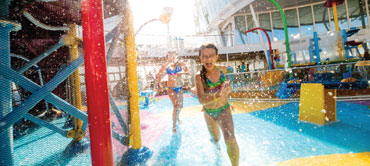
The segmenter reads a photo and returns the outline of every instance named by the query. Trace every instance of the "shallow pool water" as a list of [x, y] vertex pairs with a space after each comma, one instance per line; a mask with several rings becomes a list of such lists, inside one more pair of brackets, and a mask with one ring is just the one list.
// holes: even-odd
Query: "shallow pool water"
[[[272, 108], [250, 113], [233, 114], [236, 136], [240, 150], [240, 165], [267, 165], [282, 161], [304, 157], [332, 154], [370, 152], [370, 113], [368, 107], [351, 103], [337, 102], [337, 122], [323, 126], [306, 123], [298, 121], [299, 103], [291, 103]], [[143, 144], [152, 150], [153, 155], [145, 165], [207, 165], [211, 166], [218, 165], [230, 165], [223, 139], [216, 145], [210, 142], [210, 137], [202, 113], [195, 113], [194, 115], [181, 117], [182, 122], [178, 127], [178, 134], [171, 134], [171, 116], [172, 106], [168, 98], [153, 102], [147, 109], [142, 110]], [[56, 133], [45, 128], [39, 128], [33, 132], [14, 141], [14, 153], [15, 165], [91, 165], [90, 151], [88, 150], [74, 158], [62, 153], [71, 140], [63, 137]], [[196, 98], [184, 97], [184, 107], [199, 105]], [[52, 122], [59, 126], [63, 126], [64, 118]]]

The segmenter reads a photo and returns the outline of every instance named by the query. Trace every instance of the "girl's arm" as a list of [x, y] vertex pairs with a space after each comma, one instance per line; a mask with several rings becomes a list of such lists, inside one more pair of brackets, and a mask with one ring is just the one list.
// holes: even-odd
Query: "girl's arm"
[[[227, 74], [228, 70], [226, 66], [220, 66], [220, 67], [224, 74], [226, 74]], [[226, 76], [227, 75], [225, 75], [225, 76]]]
[[180, 62], [180, 64], [182, 67], [185, 73], [189, 73], [187, 72], [189, 71], [186, 65], [182, 62]]
[[[223, 96], [228, 97], [228, 96], [231, 91], [231, 89], [229, 81], [227, 79], [226, 74], [225, 76], [226, 81], [225, 81], [223, 86], [219, 92], [218, 96]], [[222, 70], [225, 75], [227, 72], [228, 70], [226, 66], [220, 66], [220, 67]]]
[[160, 83], [162, 78], [162, 74], [165, 69], [166, 69], [167, 65], [166, 64], [168, 63], [164, 64], [163, 64], [158, 72], [156, 76], [156, 78], [158, 81], [158, 87]]
[[197, 94], [200, 104], [205, 105], [210, 104], [216, 102], [217, 102], [217, 97], [219, 97], [215, 94], [217, 93], [211, 94], [205, 93], [204, 90], [203, 84], [201, 80], [201, 76], [199, 75], [200, 74], [196, 75], [196, 84]]

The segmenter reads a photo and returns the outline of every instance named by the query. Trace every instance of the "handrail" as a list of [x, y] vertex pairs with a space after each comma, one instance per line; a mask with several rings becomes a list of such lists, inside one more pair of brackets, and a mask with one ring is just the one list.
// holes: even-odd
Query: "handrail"
[[[291, 68], [291, 70], [303, 69], [312, 68], [328, 67], [332, 66], [349, 65], [355, 64], [358, 62], [350, 62], [346, 63], [332, 64], [331, 64], [315, 66], [311, 66], [297, 67]], [[227, 75], [241, 74], [256, 73], [272, 71], [286, 71], [286, 69], [276, 69], [272, 70], [261, 70], [246, 72], [230, 73], [225, 74]]]

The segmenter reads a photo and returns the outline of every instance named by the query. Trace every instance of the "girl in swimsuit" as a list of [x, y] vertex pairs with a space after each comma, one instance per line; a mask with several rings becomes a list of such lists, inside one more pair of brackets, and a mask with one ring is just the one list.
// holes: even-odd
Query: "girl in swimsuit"
[[239, 163], [239, 149], [234, 133], [234, 126], [230, 109], [230, 106], [228, 102], [228, 95], [231, 89], [229, 84], [226, 79], [225, 74], [227, 71], [227, 67], [221, 66], [222, 67], [214, 65], [218, 59], [218, 50], [215, 45], [211, 44], [202, 45], [199, 50], [199, 55], [200, 61], [202, 65], [200, 72], [200, 74], [196, 75], [196, 82], [197, 94], [199, 101], [203, 106], [205, 120], [209, 131], [211, 135], [211, 141], [217, 143], [220, 138], [220, 127], [227, 147], [227, 152], [229, 156], [232, 166], [237, 166]]
[[[173, 111], [172, 118], [173, 124], [172, 129], [173, 133], [176, 133], [176, 123], [179, 122], [179, 114], [183, 106], [183, 99], [182, 84], [181, 75], [187, 73], [188, 69], [184, 63], [180, 62], [177, 61], [177, 56], [176, 52], [170, 51], [167, 55], [167, 63], [163, 64], [157, 75], [157, 80], [160, 82], [162, 78], [162, 74], [165, 70], [168, 77], [167, 86], [166, 88], [168, 91], [169, 96], [173, 106]], [[158, 84], [160, 91], [162, 91], [162, 87]]]

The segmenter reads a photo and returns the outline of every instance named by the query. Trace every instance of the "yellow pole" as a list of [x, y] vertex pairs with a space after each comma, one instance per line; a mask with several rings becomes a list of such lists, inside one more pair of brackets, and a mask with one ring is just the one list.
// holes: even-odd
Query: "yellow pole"
[[[334, 17], [335, 31], [338, 32], [340, 31], [339, 28], [338, 16], [337, 11], [336, 3], [335, 0], [332, 4], [333, 14]], [[337, 47], [338, 45], [337, 52], [338, 50], [340, 60], [344, 60], [343, 53], [343, 49], [344, 49], [340, 41], [341, 37], [339, 36], [338, 35], [337, 42]]]
[[334, 21], [335, 25], [335, 31], [339, 31], [339, 27], [338, 18], [337, 11], [336, 2], [334, 1], [332, 6], [333, 10]]
[[[65, 42], [69, 47], [70, 56], [70, 61], [73, 61], [78, 58], [78, 42], [76, 34], [77, 34], [77, 29], [75, 24], [74, 24], [70, 26], [70, 30], [66, 37], [65, 38]], [[72, 93], [72, 97], [73, 105], [80, 110], [82, 110], [81, 94], [80, 85], [79, 73], [79, 69], [75, 69], [77, 70], [72, 74], [71, 79], [71, 85], [73, 89]], [[74, 117], [73, 118], [73, 127], [74, 132], [73, 136], [75, 141], [80, 141], [83, 137], [82, 125], [83, 123], [82, 121]]]
[[130, 9], [127, 4], [124, 13], [125, 22], [123, 25], [127, 26], [127, 29], [124, 28], [126, 32], [125, 33], [126, 54], [127, 58], [127, 69], [128, 81], [128, 85], [130, 96], [129, 100], [130, 120], [131, 123], [130, 128], [130, 136], [132, 139], [132, 149], [138, 149], [142, 147], [141, 140], [140, 118], [139, 109], [139, 94], [138, 87], [137, 68], [136, 62], [137, 58], [135, 44], [135, 36], [132, 17]]

